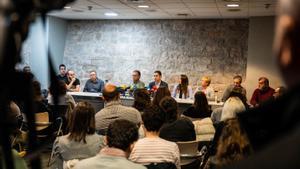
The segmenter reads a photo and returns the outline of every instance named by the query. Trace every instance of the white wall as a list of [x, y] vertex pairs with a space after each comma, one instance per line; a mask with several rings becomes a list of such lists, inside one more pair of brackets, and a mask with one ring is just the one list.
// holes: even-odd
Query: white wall
[[21, 54], [23, 59], [21, 64], [16, 67], [22, 69], [26, 65], [30, 66], [36, 78], [41, 84], [41, 88], [48, 88], [49, 84], [48, 65], [48, 57], [46, 52], [49, 44], [50, 54], [57, 72], [59, 64], [63, 63], [63, 55], [65, 46], [65, 42], [67, 29], [67, 21], [65, 20], [53, 17], [47, 17], [46, 24], [46, 28], [43, 27], [42, 23], [41, 18], [36, 18], [35, 22], [31, 24], [29, 35], [25, 42], [24, 41]]
[[247, 62], [246, 79], [244, 85], [246, 87], [248, 100], [251, 98], [253, 91], [257, 88], [258, 84], [258, 78], [262, 76], [267, 77], [270, 81], [270, 86], [274, 88], [284, 84], [278, 71], [278, 68], [272, 50], [273, 41], [274, 33], [274, 25], [275, 21], [274, 17], [257, 17], [255, 18], [250, 18], [249, 28], [248, 47], [248, 55]]

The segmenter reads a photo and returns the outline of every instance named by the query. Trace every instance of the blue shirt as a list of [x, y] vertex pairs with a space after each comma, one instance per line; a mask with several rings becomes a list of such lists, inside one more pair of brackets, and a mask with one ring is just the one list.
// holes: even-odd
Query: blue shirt
[[97, 78], [95, 82], [94, 82], [90, 79], [87, 81], [84, 87], [83, 92], [92, 92], [96, 93], [98, 92], [102, 92], [104, 87], [104, 81], [100, 79]]

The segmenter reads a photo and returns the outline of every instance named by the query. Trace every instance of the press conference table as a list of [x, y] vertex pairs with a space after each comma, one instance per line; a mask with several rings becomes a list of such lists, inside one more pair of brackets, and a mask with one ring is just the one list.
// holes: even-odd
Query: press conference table
[[[102, 93], [98, 93], [80, 92], [68, 92], [68, 94], [72, 95], [76, 102], [85, 101], [91, 103], [97, 113], [99, 111], [104, 107], [105, 103], [105, 102], [102, 97]], [[194, 100], [190, 99], [176, 99], [178, 106], [179, 112], [181, 112], [193, 104]], [[121, 96], [121, 101], [123, 105], [128, 106], [132, 106], [134, 101], [134, 98], [132, 97], [127, 97]], [[208, 101], [209, 105], [214, 109], [214, 108], [223, 106], [223, 102]]]

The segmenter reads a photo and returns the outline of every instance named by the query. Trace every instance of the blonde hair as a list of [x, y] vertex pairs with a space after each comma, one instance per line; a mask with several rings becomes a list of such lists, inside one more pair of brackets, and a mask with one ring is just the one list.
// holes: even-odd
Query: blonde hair
[[209, 86], [211, 82], [211, 78], [207, 76], [203, 76], [201, 79], [201, 80], [205, 80], [208, 84], [207, 86]]
[[222, 111], [221, 117], [221, 121], [224, 121], [228, 119], [235, 118], [237, 113], [238, 113], [242, 112], [246, 110], [245, 106], [241, 100], [237, 97], [233, 96], [235, 97], [230, 97], [224, 104]]

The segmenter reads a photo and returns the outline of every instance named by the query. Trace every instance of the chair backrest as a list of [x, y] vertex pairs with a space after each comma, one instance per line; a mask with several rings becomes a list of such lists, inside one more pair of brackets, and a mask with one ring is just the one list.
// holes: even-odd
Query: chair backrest
[[152, 163], [148, 165], [146, 165], [144, 166], [148, 169], [175, 169], [177, 168], [175, 164], [170, 162], [166, 162], [162, 163]]
[[35, 113], [36, 129], [38, 131], [39, 131], [46, 128], [50, 125], [49, 122], [49, 116], [48, 112], [38, 112], [40, 113]]
[[178, 148], [179, 146], [180, 155], [183, 156], [197, 156], [198, 152], [199, 154], [198, 149], [198, 143], [200, 143], [196, 140], [194, 141], [189, 141], [181, 142], [177, 142]]

